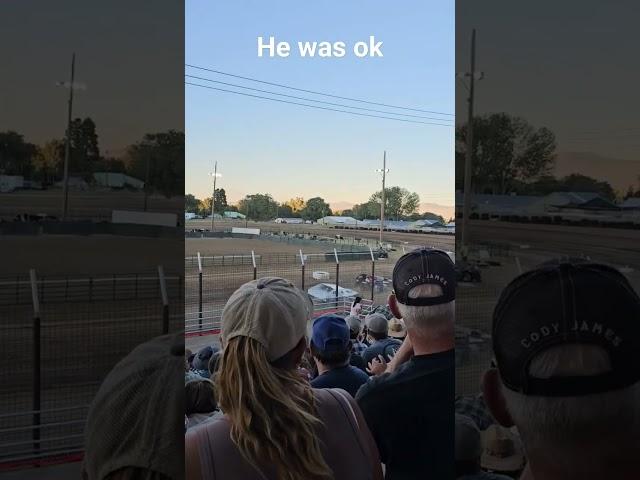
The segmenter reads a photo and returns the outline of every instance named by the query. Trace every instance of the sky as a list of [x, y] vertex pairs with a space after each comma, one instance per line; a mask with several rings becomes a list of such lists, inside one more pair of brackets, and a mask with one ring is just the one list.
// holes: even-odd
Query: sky
[[[454, 2], [407, 0], [396, 2], [369, 0], [302, 2], [292, 0], [269, 2], [243, 0], [220, 2], [192, 0], [186, 2], [186, 63], [246, 77], [342, 96], [448, 114], [438, 115], [351, 102], [289, 90], [186, 67], [185, 73], [228, 83], [336, 103], [445, 119], [447, 124], [453, 124], [455, 87]], [[186, 165], [186, 191], [200, 198], [211, 195], [213, 162], [218, 161], [218, 188], [224, 188], [231, 203], [251, 193], [269, 193], [280, 202], [298, 196], [307, 199], [318, 195], [337, 207], [365, 202], [374, 191], [381, 189], [381, 176], [374, 170], [382, 167], [383, 151], [387, 151], [387, 186], [400, 186], [419, 193], [422, 203], [454, 205], [454, 127], [418, 124], [313, 109], [185, 85]], [[348, 53], [342, 58], [301, 58], [294, 50], [298, 41], [345, 41]], [[257, 37], [261, 36], [291, 43], [293, 53], [287, 58], [257, 57]], [[369, 39], [372, 34], [382, 45], [383, 58], [356, 58], [349, 49], [355, 42]], [[191, 79], [190, 82], [270, 97], [262, 93]], [[436, 123], [430, 119], [403, 118]], [[301, 100], [279, 97], [297, 103]]]
[[74, 94], [73, 117], [91, 117], [95, 122], [102, 154], [118, 156], [128, 145], [140, 141], [145, 134], [165, 131], [169, 129], [184, 130], [184, 103], [182, 83], [184, 56], [184, 11], [181, 3], [173, 0], [156, 0], [152, 15], [144, 3], [125, 0], [111, 0], [107, 2], [87, 2], [83, 0], [65, 0], [57, 2], [44, 2], [37, 0], [22, 0], [18, 2], [3, 2], [0, 33], [2, 72], [0, 76], [0, 131], [13, 130], [24, 135], [26, 141], [41, 144], [51, 139], [63, 137], [66, 127], [68, 89], [57, 86], [57, 82], [69, 80], [72, 52], [76, 53], [75, 82], [83, 87]]
[[[640, 71], [637, 60], [637, 2], [630, 0], [611, 2], [584, 0], [577, 9], [574, 3], [548, 0], [529, 2], [459, 0], [456, 30], [456, 71], [469, 70], [469, 50], [471, 30], [476, 28], [476, 70], [484, 72], [484, 79], [476, 83], [475, 113], [505, 112], [524, 117], [536, 127], [546, 126], [556, 133], [559, 152], [586, 152], [604, 157], [625, 160], [640, 160], [640, 143], [638, 139], [640, 120], [640, 96], [634, 94], [640, 81]], [[466, 92], [458, 83], [457, 122], [466, 122]]]

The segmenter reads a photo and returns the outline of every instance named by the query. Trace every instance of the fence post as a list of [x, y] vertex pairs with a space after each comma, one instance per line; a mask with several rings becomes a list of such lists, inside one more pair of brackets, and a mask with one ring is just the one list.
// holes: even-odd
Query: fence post
[[41, 325], [37, 278], [35, 269], [30, 269], [30, 279], [32, 295], [32, 300], [34, 313], [33, 320], [33, 375], [32, 396], [33, 424], [32, 437], [34, 444], [34, 451], [38, 452], [40, 448], [40, 431], [41, 417], [40, 413], [41, 405], [41, 334], [40, 329]]
[[253, 280], [256, 280], [257, 278], [257, 267], [256, 263], [255, 254], [253, 250], [252, 249], [251, 253], [253, 268]]
[[371, 247], [370, 246], [370, 251], [372, 264], [371, 277], [372, 275], [371, 292], [371, 298], [372, 302], [374, 301], [375, 287], [375, 258]]
[[202, 329], [202, 324], [203, 314], [202, 310], [203, 292], [203, 279], [202, 264], [200, 252], [197, 252], [197, 256], [199, 273], [198, 303], [199, 327], [199, 331], [203, 330]]
[[334, 248], [334, 252], [336, 263], [336, 307], [338, 303], [339, 293], [339, 265], [340, 267], [339, 260], [337, 250], [338, 249]]
[[302, 249], [299, 250], [300, 255], [301, 265], [301, 273], [302, 275], [301, 288], [304, 292], [305, 286], [305, 266], [304, 257], [302, 251]]
[[166, 287], [166, 281], [163, 268], [160, 264], [158, 270], [159, 280], [161, 293], [163, 306], [163, 316], [162, 333], [167, 334], [169, 330], [169, 308], [168, 297]]

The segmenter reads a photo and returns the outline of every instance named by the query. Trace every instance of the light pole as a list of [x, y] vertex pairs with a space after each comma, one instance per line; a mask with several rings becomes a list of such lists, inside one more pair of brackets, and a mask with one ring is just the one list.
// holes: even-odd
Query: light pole
[[381, 204], [380, 225], [379, 240], [380, 246], [382, 246], [383, 238], [384, 223], [385, 203], [385, 187], [386, 173], [390, 172], [386, 167], [386, 151], [384, 151], [383, 160], [383, 169], [376, 169], [376, 173], [377, 172], [382, 174], [382, 189]]
[[468, 116], [467, 123], [464, 180], [463, 207], [462, 230], [462, 235], [460, 252], [464, 258], [468, 247], [469, 231], [469, 220], [471, 204], [473, 146], [473, 123], [475, 80], [483, 79], [483, 72], [475, 72], [475, 46], [476, 32], [473, 28], [471, 38], [470, 71], [457, 76], [460, 78], [469, 78], [469, 85], [463, 84], [467, 89], [469, 93], [468, 102]]
[[[72, 54], [70, 82], [68, 84], [69, 91], [68, 108], [67, 127], [65, 145], [65, 154], [63, 172], [63, 205], [62, 220], [66, 220], [68, 211], [68, 177], [70, 154], [70, 138], [71, 132], [72, 110], [73, 101], [74, 83], [75, 57], [75, 52]], [[59, 82], [59, 85], [63, 86], [67, 86], [67, 82]]]
[[214, 210], [215, 204], [216, 181], [216, 179], [222, 175], [217, 173], [217, 160], [214, 165], [214, 172], [209, 172], [209, 175], [213, 177], [213, 192], [212, 196], [211, 217], [211, 230], [213, 233], [214, 229], [215, 209]]

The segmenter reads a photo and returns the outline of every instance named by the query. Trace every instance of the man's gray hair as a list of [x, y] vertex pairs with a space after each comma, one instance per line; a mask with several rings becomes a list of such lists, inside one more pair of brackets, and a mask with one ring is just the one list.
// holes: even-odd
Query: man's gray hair
[[[589, 463], [601, 465], [605, 462], [615, 462], [621, 459], [629, 460], [629, 453], [640, 446], [640, 382], [630, 387], [614, 391], [576, 397], [558, 397], [526, 396], [508, 389], [503, 384], [502, 389], [509, 412], [521, 435], [528, 454], [544, 455], [547, 461], [569, 472], [574, 472], [582, 466], [587, 470]], [[552, 347], [536, 356], [531, 363], [529, 373], [533, 378], [545, 378], [567, 376], [589, 376], [604, 373], [611, 369], [610, 359], [605, 350], [598, 346], [573, 344]], [[593, 451], [585, 451], [585, 444], [594, 446]]]
[[[455, 319], [455, 301], [447, 303], [429, 306], [408, 306], [398, 302], [398, 307], [407, 328], [415, 331], [437, 336], [442, 335], [450, 335], [453, 331]], [[427, 297], [437, 297], [442, 295], [442, 289], [439, 285], [429, 284], [422, 284], [411, 289], [408, 296], [413, 299]]]

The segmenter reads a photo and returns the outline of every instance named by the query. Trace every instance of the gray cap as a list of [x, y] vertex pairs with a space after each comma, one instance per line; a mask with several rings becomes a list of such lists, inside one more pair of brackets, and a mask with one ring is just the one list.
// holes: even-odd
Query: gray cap
[[349, 326], [350, 332], [357, 334], [361, 333], [362, 327], [362, 323], [361, 319], [357, 316], [353, 315], [350, 315], [345, 318], [346, 323]]
[[135, 467], [162, 474], [171, 479], [184, 478], [183, 462], [178, 453], [183, 451], [184, 439], [184, 421], [182, 415], [185, 409], [184, 378], [184, 333], [175, 334], [158, 337], [138, 346], [116, 365], [105, 378], [91, 404], [85, 426], [85, 452], [83, 464], [83, 477], [92, 480], [101, 480], [117, 470], [127, 467]]
[[388, 320], [383, 314], [379, 313], [374, 313], [365, 317], [365, 324], [369, 331], [382, 334], [388, 332]]
[[478, 461], [482, 453], [481, 433], [475, 423], [470, 417], [455, 413], [455, 461]]
[[282, 278], [272, 277], [264, 277], [244, 284], [231, 295], [222, 312], [222, 342], [227, 342], [233, 338], [240, 336], [252, 338], [262, 345], [267, 352], [269, 361], [276, 360], [292, 350], [307, 333], [312, 313], [312, 303], [308, 296], [289, 281]]

